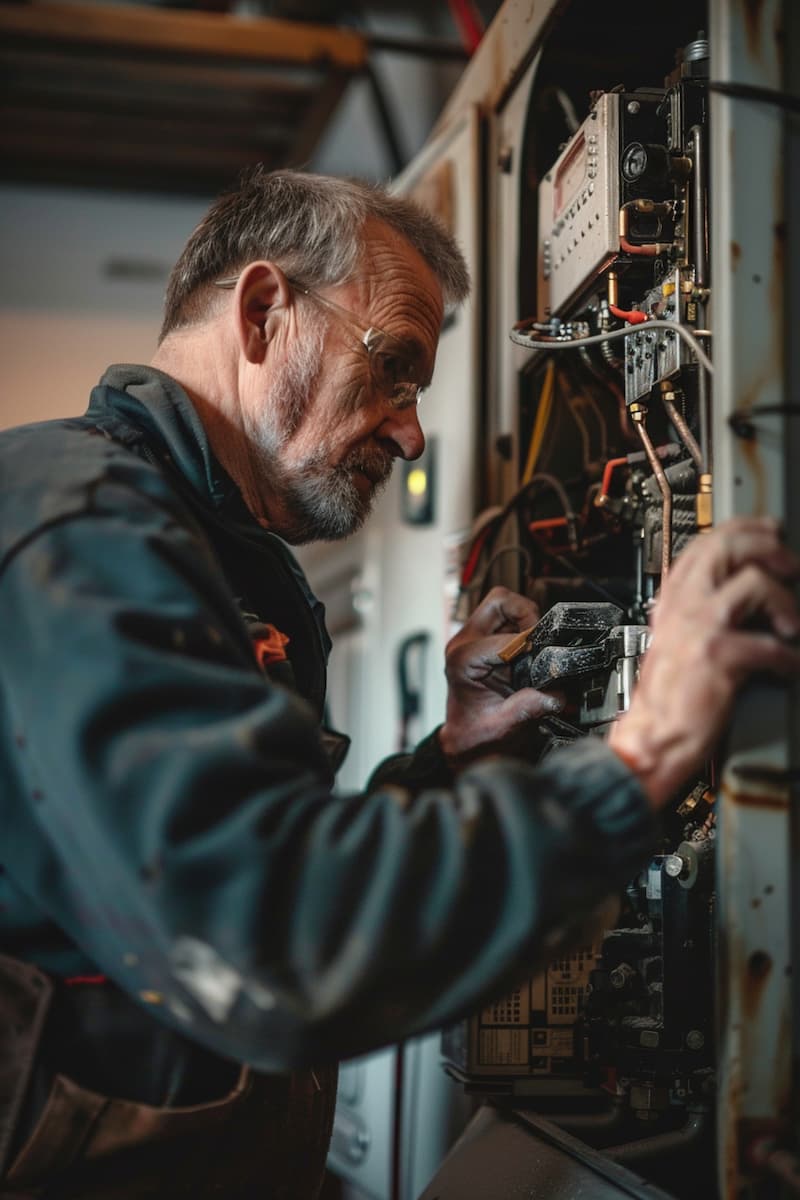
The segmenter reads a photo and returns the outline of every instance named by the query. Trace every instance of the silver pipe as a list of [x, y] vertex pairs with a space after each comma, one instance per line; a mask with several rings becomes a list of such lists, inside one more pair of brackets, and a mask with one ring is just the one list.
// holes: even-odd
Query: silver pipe
[[549, 1119], [555, 1124], [566, 1131], [583, 1133], [593, 1131], [599, 1132], [613, 1130], [624, 1123], [626, 1112], [622, 1101], [614, 1101], [610, 1108], [597, 1113], [569, 1114], [549, 1114]]
[[617, 1162], [626, 1163], [659, 1157], [663, 1154], [682, 1149], [700, 1140], [708, 1124], [708, 1112], [698, 1111], [690, 1114], [684, 1126], [679, 1129], [606, 1148], [601, 1153]]

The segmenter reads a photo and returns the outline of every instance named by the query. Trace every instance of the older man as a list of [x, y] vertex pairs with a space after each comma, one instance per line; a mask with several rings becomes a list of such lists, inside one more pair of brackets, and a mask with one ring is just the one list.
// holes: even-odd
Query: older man
[[[743, 521], [710, 535], [680, 558], [660, 603], [654, 642], [633, 704], [606, 744], [590, 738], [535, 769], [515, 757], [481, 758], [559, 702], [533, 690], [504, 697], [484, 683], [509, 635], [536, 618], [528, 600], [498, 589], [491, 594], [448, 648], [449, 697], [445, 722], [410, 758], [383, 766], [363, 795], [332, 796], [336, 740], [321, 730], [328, 642], [321, 613], [285, 543], [344, 537], [360, 525], [396, 457], [414, 458], [424, 445], [415, 402], [431, 378], [444, 306], [463, 300], [468, 284], [460, 252], [438, 225], [407, 201], [361, 185], [311, 175], [253, 172], [213, 206], [190, 240], [170, 279], [162, 340], [151, 367], [111, 367], [83, 417], [14, 430], [0, 437], [3, 793], [0, 853], [0, 1158], [4, 1196], [137, 1197], [311, 1197], [319, 1186], [332, 1117], [336, 1060], [451, 1021], [517, 981], [641, 865], [652, 843], [655, 811], [710, 751], [741, 680], [755, 667], [793, 674], [800, 659], [784, 640], [800, 628], [785, 582], [799, 569], [770, 521]], [[761, 633], [739, 628], [754, 613], [763, 616]]]

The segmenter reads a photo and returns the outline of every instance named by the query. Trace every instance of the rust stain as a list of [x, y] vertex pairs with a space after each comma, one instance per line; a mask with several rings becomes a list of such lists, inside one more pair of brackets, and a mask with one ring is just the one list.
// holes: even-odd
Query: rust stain
[[[764, 464], [759, 457], [757, 438], [741, 438], [739, 443], [742, 456], [746, 460], [752, 476], [753, 498], [752, 515], [756, 517], [763, 516], [766, 508], [766, 479], [764, 473]], [[752, 410], [752, 404], [745, 403], [735, 407], [736, 411], [745, 415]]]
[[[786, 221], [782, 218], [773, 225], [772, 254], [772, 270], [769, 285], [770, 301], [776, 313], [783, 311], [784, 305], [787, 234]], [[773, 326], [773, 344], [770, 352], [775, 374], [779, 382], [782, 382], [783, 342], [783, 329], [781, 321], [774, 321]], [[785, 184], [783, 162], [779, 159], [776, 164], [774, 181], [776, 209], [777, 213], [783, 213], [783, 192]]]
[[746, 37], [749, 51], [756, 58], [760, 57], [762, 50], [762, 19], [764, 7], [764, 0], [743, 0], [743, 9]]
[[[776, 218], [772, 227], [772, 277], [770, 283], [770, 299], [783, 306], [787, 238], [788, 234], [785, 210], [785, 169], [782, 155], [778, 154], [775, 160], [772, 185], [773, 189], [773, 212]], [[782, 330], [780, 322], [776, 322], [775, 344], [777, 351], [782, 349]], [[779, 356], [776, 366], [779, 373], [781, 360]]]
[[740, 243], [732, 239], [731, 244], [731, 259], [732, 269], [735, 271], [741, 259], [742, 253], [742, 249]]
[[764, 809], [776, 811], [786, 811], [789, 806], [789, 798], [787, 794], [783, 796], [772, 793], [753, 793], [743, 792], [739, 793], [729, 792], [730, 801], [742, 807]]
[[772, 959], [769, 954], [761, 950], [756, 950], [749, 955], [743, 980], [742, 1006], [744, 1015], [750, 1020], [754, 1020], [757, 1016], [768, 978], [773, 965]]
[[[739, 787], [732, 787], [730, 778], [723, 780], [722, 789], [725, 800], [737, 806], [782, 811], [789, 807], [789, 789], [786, 771], [767, 767], [749, 767], [743, 766], [734, 774]], [[749, 791], [747, 784], [758, 786]]]

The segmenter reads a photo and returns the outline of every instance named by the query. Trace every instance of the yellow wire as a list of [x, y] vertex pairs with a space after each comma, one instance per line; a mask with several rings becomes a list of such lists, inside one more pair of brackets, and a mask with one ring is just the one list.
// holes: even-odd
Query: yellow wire
[[521, 482], [523, 486], [527, 484], [533, 476], [541, 450], [553, 400], [555, 371], [555, 364], [552, 358], [547, 363], [544, 381], [541, 389], [535, 422], [531, 436], [525, 468]]

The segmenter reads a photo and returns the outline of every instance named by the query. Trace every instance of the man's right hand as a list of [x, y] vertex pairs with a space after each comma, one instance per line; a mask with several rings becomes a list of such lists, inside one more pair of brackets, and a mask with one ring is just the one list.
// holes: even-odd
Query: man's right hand
[[729, 716], [737, 689], [750, 674], [763, 670], [785, 678], [800, 674], [800, 651], [787, 643], [800, 633], [800, 612], [786, 584], [800, 576], [800, 559], [781, 542], [778, 523], [770, 518], [736, 518], [699, 537], [679, 556], [662, 587], [650, 619], [653, 635], [630, 708], [612, 728], [608, 743], [639, 777], [655, 808], [663, 806], [711, 754]]

